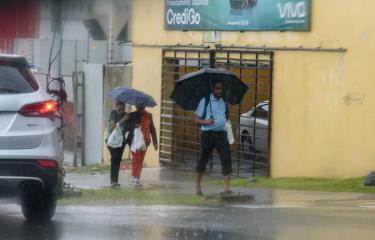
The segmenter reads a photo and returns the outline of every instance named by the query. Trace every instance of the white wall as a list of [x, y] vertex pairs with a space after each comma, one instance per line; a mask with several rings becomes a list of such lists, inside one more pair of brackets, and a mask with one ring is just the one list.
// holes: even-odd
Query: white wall
[[102, 144], [103, 135], [102, 130], [103, 126], [102, 122], [103, 116], [103, 81], [104, 73], [102, 64], [84, 64], [83, 68], [85, 76], [85, 121], [84, 125], [85, 131], [85, 161], [86, 165], [101, 164], [102, 160], [103, 153]]

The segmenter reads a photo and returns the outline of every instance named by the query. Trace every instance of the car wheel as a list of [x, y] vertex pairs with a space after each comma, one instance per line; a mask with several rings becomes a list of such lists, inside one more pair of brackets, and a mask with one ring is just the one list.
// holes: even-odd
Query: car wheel
[[243, 131], [245, 132], [242, 132], [241, 141], [242, 150], [247, 153], [253, 153], [254, 151], [254, 147], [252, 143], [251, 137], [250, 137], [248, 132], [247, 131]]
[[21, 206], [22, 212], [24, 216], [27, 220], [33, 221], [38, 220], [50, 220], [53, 216], [55, 212], [57, 202], [57, 198], [55, 194], [51, 193], [44, 193], [40, 185], [32, 183], [30, 184], [24, 184], [23, 186], [21, 200]]
[[243, 131], [245, 132], [242, 132], [241, 141], [242, 150], [244, 153], [244, 158], [247, 160], [253, 161], [256, 159], [255, 152], [255, 146], [254, 148], [250, 135], [249, 137], [249, 133], [247, 131]]

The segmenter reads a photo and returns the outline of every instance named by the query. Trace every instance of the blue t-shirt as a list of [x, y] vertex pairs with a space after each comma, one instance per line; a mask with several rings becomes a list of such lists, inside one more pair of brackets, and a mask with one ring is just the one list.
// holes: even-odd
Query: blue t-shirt
[[[213, 116], [215, 123], [211, 125], [202, 125], [201, 128], [204, 131], [210, 131], [208, 130], [217, 131], [225, 131], [226, 117], [226, 104], [222, 98], [221, 97], [218, 101], [211, 93], [210, 97], [211, 105], [210, 107], [210, 102], [207, 106], [206, 111], [206, 115], [205, 120], [206, 120], [210, 119], [212, 115]], [[206, 104], [205, 102], [205, 98], [203, 98], [200, 102], [198, 107], [196, 111], [196, 115], [200, 118], [202, 118], [203, 117]], [[212, 108], [212, 113], [211, 110], [211, 106]]]

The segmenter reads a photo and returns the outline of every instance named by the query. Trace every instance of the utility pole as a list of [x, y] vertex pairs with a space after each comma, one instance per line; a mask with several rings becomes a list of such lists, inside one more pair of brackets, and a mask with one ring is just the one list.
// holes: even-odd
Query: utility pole
[[58, 105], [58, 109], [56, 115], [57, 121], [56, 121], [58, 133], [60, 137], [59, 142], [61, 154], [63, 155], [64, 147], [64, 127], [65, 123], [64, 118], [63, 104], [67, 102], [67, 95], [65, 90], [64, 81], [62, 76], [61, 65], [61, 53], [63, 40], [62, 31], [62, 20], [63, 0], [52, 0], [51, 19], [51, 31], [53, 36], [52, 41], [50, 53], [48, 70], [49, 74], [48, 79], [49, 77], [48, 83], [47, 90], [52, 96]]
[[[52, 20], [51, 29], [53, 36], [51, 48], [51, 55], [49, 65], [49, 72], [51, 80], [57, 80], [62, 78], [61, 71], [61, 54], [62, 40], [63, 42], [62, 35], [62, 0], [53, 0], [53, 3], [51, 11], [51, 16]], [[58, 86], [49, 86], [54, 90], [59, 90], [61, 89], [59, 81], [52, 82]]]

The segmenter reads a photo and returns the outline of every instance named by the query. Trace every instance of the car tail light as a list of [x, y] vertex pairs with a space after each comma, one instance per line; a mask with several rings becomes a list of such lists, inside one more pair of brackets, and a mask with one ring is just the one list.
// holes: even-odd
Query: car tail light
[[55, 113], [57, 109], [57, 104], [55, 101], [51, 100], [49, 101], [48, 101], [36, 103], [26, 105], [21, 108], [20, 112], [23, 116], [30, 117], [45, 117], [51, 119], [52, 121], [55, 120]]
[[38, 160], [37, 163], [40, 167], [50, 169], [54, 169], [58, 168], [58, 163], [56, 161], [52, 160]]

